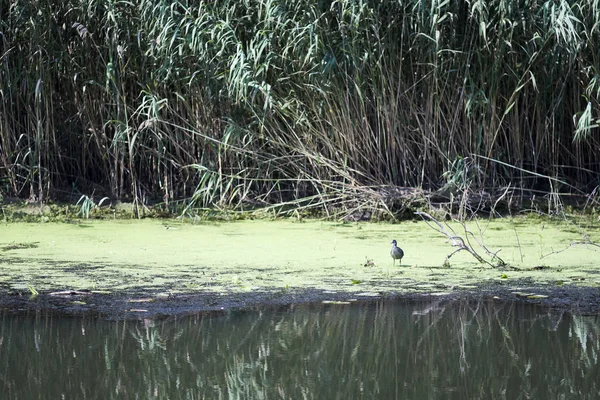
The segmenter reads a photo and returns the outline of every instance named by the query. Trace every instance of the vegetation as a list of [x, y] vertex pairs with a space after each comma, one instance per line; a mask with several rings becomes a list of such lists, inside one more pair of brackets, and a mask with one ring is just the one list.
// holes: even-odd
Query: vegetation
[[46, 201], [50, 198], [93, 199], [93, 194], [132, 201], [136, 208], [157, 201], [183, 210], [178, 200], [187, 199], [187, 207], [267, 207], [342, 209], [349, 213], [367, 209], [387, 210], [395, 206], [395, 199], [435, 192], [446, 200], [476, 198], [478, 203], [518, 205], [536, 195], [554, 194], [546, 198], [551, 208], [561, 201], [561, 195], [588, 195], [594, 202], [600, 171], [597, 152], [600, 141], [600, 8], [597, 0], [531, 0], [383, 1], [230, 0], [211, 2], [143, 0], [139, 2], [81, 0], [0, 2], [0, 195]]

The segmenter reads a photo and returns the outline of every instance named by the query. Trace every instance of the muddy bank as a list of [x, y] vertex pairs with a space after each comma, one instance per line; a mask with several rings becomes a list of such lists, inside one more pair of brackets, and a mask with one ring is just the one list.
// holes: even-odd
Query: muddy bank
[[329, 304], [333, 307], [346, 307], [358, 303], [381, 301], [411, 301], [418, 302], [435, 300], [445, 303], [459, 300], [478, 302], [484, 300], [499, 302], [515, 302], [539, 306], [541, 312], [565, 312], [581, 315], [600, 315], [600, 289], [593, 287], [567, 285], [551, 288], [524, 282], [519, 285], [499, 284], [483, 285], [473, 290], [461, 290], [450, 292], [406, 293], [374, 293], [338, 292], [310, 289], [219, 294], [211, 293], [183, 293], [167, 296], [158, 296], [145, 292], [116, 294], [97, 293], [90, 291], [65, 291], [39, 294], [33, 297], [22, 294], [0, 293], [0, 308], [4, 313], [12, 315], [23, 315], [39, 312], [54, 314], [58, 316], [91, 316], [113, 320], [158, 319], [204, 313], [211, 315], [223, 315], [235, 311], [277, 307], [292, 308], [296, 305], [310, 303]]

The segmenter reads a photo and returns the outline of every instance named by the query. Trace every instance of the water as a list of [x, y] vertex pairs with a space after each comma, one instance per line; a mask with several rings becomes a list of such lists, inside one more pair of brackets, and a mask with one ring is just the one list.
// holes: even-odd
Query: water
[[0, 399], [7, 399], [404, 399], [446, 399], [505, 398], [509, 399], [600, 398], [600, 318], [540, 313], [540, 309], [512, 304], [480, 303], [400, 303], [382, 302], [376, 304], [303, 306], [290, 309], [240, 312], [214, 317], [200, 315], [164, 321], [113, 322], [89, 318], [62, 318], [42, 314], [26, 317], [0, 316]]

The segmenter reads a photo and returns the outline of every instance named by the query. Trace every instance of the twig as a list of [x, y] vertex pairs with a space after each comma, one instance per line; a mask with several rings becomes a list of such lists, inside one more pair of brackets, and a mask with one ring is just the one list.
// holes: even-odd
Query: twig
[[567, 250], [572, 247], [579, 245], [588, 245], [599, 248], [600, 250], [600, 244], [598, 244], [589, 240], [585, 241], [578, 241], [572, 242], [567, 246], [564, 248], [560, 250], [554, 251], [551, 252], [541, 256], [542, 259], [552, 255], [558, 254], [563, 252]]

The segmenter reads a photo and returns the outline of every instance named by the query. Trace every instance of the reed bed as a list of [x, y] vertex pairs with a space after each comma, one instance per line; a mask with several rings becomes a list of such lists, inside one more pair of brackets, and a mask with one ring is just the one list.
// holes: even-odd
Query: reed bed
[[441, 192], [506, 194], [507, 188], [514, 192], [590, 195], [599, 184], [600, 104], [600, 4], [598, 0], [565, 1], [561, 0], [379, 1], [231, 0], [199, 2], [143, 0], [139, 2], [69, 0], [65, 1], [0, 1], [0, 194], [45, 201], [51, 199], [94, 194], [141, 204], [160, 201], [171, 208], [186, 199], [186, 207], [254, 207], [342, 209], [386, 208], [391, 205], [389, 194], [399, 187]]

